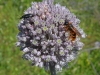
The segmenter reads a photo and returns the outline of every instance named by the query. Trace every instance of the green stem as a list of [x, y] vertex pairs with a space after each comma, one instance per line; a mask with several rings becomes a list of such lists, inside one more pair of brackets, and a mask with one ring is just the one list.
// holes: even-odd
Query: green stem
[[52, 60], [50, 63], [49, 61], [49, 66], [51, 75], [56, 75], [55, 64]]

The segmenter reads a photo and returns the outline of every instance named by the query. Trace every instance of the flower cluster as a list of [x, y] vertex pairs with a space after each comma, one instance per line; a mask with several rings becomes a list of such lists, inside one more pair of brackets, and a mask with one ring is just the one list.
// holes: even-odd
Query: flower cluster
[[65, 20], [68, 20], [73, 23], [72, 24], [80, 33], [82, 37], [85, 37], [85, 33], [83, 31], [79, 26], [80, 20], [64, 6], [62, 6], [59, 4], [53, 4], [54, 0], [44, 0], [41, 2], [33, 2], [31, 7], [30, 7], [25, 11], [23, 17], [22, 15], [21, 20], [19, 24], [18, 23], [18, 28], [20, 32], [19, 32], [17, 36], [18, 40], [19, 41], [15, 44], [20, 47], [20, 50], [22, 50], [24, 54], [23, 53], [23, 58], [24, 58], [31, 61], [33, 65], [41, 67], [45, 67], [46, 65], [46, 69], [48, 67], [48, 63], [51, 61], [53, 61], [55, 63], [55, 67], [57, 71], [58, 71], [62, 70], [62, 66], [63, 68], [66, 64], [67, 63], [74, 59], [76, 55], [78, 50], [82, 49], [84, 43], [80, 42], [80, 37], [77, 36], [74, 42], [68, 39], [70, 35], [71, 34], [67, 31], [65, 31], [64, 26]]

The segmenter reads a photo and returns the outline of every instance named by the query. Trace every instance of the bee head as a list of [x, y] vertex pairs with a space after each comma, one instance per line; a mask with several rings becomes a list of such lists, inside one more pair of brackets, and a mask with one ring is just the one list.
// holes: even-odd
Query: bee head
[[65, 20], [64, 24], [66, 27], [69, 23], [69, 21], [67, 20]]

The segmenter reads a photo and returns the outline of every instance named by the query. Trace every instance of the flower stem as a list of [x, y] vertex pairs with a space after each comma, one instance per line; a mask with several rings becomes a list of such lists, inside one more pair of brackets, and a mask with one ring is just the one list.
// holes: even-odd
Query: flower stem
[[49, 61], [49, 66], [51, 75], [56, 75], [55, 64], [52, 60], [50, 63]]

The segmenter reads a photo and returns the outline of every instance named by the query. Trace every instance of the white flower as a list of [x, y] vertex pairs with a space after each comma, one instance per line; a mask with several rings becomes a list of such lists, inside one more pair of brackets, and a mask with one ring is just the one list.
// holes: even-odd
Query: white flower
[[38, 42], [36, 40], [32, 40], [32, 44], [37, 45], [38, 45]]
[[40, 62], [39, 65], [39, 67], [43, 67], [43, 62]]
[[94, 46], [95, 44], [95, 48], [99, 49], [100, 47], [100, 42], [96, 41], [98, 42], [95, 42]]
[[74, 49], [73, 48], [71, 45], [67, 45], [67, 49], [70, 50]]
[[37, 54], [37, 50], [35, 48], [32, 52], [32, 53]]
[[56, 56], [51, 56], [51, 60], [57, 63], [57, 61]]
[[[24, 54], [23, 53], [23, 58], [27, 59], [28, 60], [32, 61], [32, 62], [35, 66], [44, 67], [49, 67], [48, 63], [46, 66], [45, 63], [55, 62], [55, 67], [57, 71], [61, 71], [65, 64], [71, 61], [72, 60], [74, 60], [77, 54], [78, 50], [82, 49], [83, 45], [84, 45], [80, 40], [81, 37], [83, 38], [86, 36], [84, 32], [79, 26], [80, 20], [72, 13], [71, 13], [69, 9], [64, 6], [62, 6], [59, 4], [53, 4], [54, 0], [44, 0], [41, 2], [32, 2], [32, 6], [27, 9], [24, 13], [24, 14], [21, 19], [20, 23], [18, 24], [18, 28], [20, 32], [19, 32], [17, 36], [18, 40], [18, 43], [17, 41], [16, 46], [19, 46], [21, 50]], [[75, 27], [79, 32], [81, 35], [81, 36], [82, 37], [77, 36], [76, 37], [75, 41], [70, 40], [69, 37], [71, 35], [70, 30], [70, 28], [67, 32], [64, 27], [66, 26], [64, 25], [66, 21], [71, 22], [72, 22], [73, 27]], [[74, 48], [78, 48], [77, 49], [75, 52]]]
[[37, 53], [37, 56], [40, 56], [41, 54], [41, 52], [39, 50]]
[[20, 42], [16, 42], [16, 46], [20, 46], [21, 43]]
[[51, 56], [49, 55], [46, 56], [46, 61], [51, 61]]
[[60, 50], [59, 53], [61, 56], [64, 56], [65, 54], [64, 50]]
[[42, 33], [42, 30], [39, 28], [38, 29], [37, 27], [36, 32], [40, 34]]
[[61, 39], [57, 39], [57, 44], [60, 44], [58, 45], [62, 44], [62, 40]]
[[25, 48], [24, 47], [23, 52], [25, 52], [25, 53], [29, 51], [29, 49], [27, 48]]
[[61, 65], [56, 65], [55, 67], [57, 71], [61, 71], [63, 69], [59, 66]]
[[43, 29], [45, 31], [49, 30], [48, 29], [47, 26], [44, 26]]

